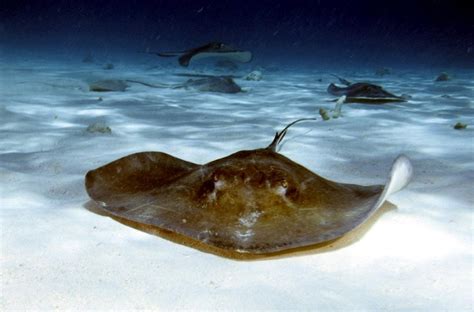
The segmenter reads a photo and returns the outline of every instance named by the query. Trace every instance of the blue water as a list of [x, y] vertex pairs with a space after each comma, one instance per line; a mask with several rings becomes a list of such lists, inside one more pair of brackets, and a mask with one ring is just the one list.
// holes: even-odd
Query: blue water
[[327, 68], [332, 69], [352, 67], [356, 69], [369, 67], [430, 68], [443, 69], [474, 67], [474, 25], [467, 2], [455, 1], [356, 1], [251, 1], [245, 0], [199, 1], [114, 1], [110, 0], [98, 1], [31, 1], [4, 0], [0, 9], [0, 29], [1, 53], [5, 55], [38, 55], [54, 57], [77, 55], [80, 59], [88, 53], [161, 63], [169, 61], [138, 53], [147, 50], [179, 50], [198, 46], [210, 41], [222, 41], [253, 52], [255, 65], [276, 64], [282, 66]]

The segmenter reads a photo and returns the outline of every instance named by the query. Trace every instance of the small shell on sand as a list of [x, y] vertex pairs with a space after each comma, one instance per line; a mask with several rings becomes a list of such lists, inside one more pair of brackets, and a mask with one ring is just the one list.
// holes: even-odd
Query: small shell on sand
[[457, 130], [462, 130], [467, 128], [467, 124], [461, 123], [462, 122], [458, 122], [452, 127]]
[[324, 121], [326, 121], [330, 119], [330, 115], [329, 117], [327, 110], [323, 109], [325, 108], [320, 108], [319, 111], [319, 113]]
[[243, 78], [246, 80], [253, 81], [260, 81], [262, 78], [262, 72], [257, 70], [251, 72]]
[[89, 125], [86, 130], [87, 132], [92, 133], [100, 133], [109, 134], [112, 132], [111, 128], [104, 123], [103, 123], [97, 122], [99, 123], [94, 123]]

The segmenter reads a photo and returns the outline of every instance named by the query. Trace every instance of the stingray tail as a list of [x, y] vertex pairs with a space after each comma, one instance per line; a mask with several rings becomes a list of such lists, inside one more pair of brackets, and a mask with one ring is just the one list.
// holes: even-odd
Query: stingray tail
[[167, 52], [149, 51], [141, 51], [141, 53], [151, 54], [156, 55], [162, 57], [175, 57], [180, 55], [184, 52]]
[[316, 120], [318, 118], [304, 118], [294, 121], [286, 126], [282, 131], [278, 132], [276, 132], [275, 136], [271, 144], [265, 148], [275, 152], [276, 152], [278, 145], [283, 139], [285, 136], [288, 129], [289, 128], [293, 125], [299, 122], [304, 121], [312, 120]]
[[348, 86], [350, 86], [352, 83], [349, 81], [334, 74], [330, 74], [333, 76], [338, 79], [341, 84]]
[[413, 167], [408, 157], [402, 154], [394, 160], [389, 176], [387, 183], [386, 183], [383, 191], [378, 200], [377, 204], [375, 205], [375, 209], [381, 206], [388, 196], [401, 190], [410, 182], [413, 175]]
[[183, 86], [182, 84], [166, 84], [158, 83], [152, 84], [135, 80], [126, 80], [127, 82], [140, 84], [146, 86], [154, 88], [169, 88], [174, 89], [179, 88]]
[[174, 57], [178, 56], [182, 54], [182, 52], [155, 52], [153, 53], [161, 57]]

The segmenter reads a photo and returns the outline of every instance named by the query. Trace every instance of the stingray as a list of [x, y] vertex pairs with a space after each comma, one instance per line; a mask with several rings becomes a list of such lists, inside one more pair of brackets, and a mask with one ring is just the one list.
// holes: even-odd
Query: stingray
[[196, 79], [190, 79], [185, 83], [179, 87], [195, 89], [201, 91], [213, 92], [228, 93], [238, 93], [243, 91], [240, 86], [236, 84], [234, 80], [230, 77], [226, 76], [216, 76], [214, 77], [207, 77]]
[[85, 186], [88, 194], [101, 210], [116, 218], [137, 224], [156, 227], [167, 232], [174, 233], [218, 250], [235, 252], [239, 254], [266, 255], [335, 240], [362, 224], [381, 206], [389, 195], [400, 190], [408, 184], [412, 174], [412, 167], [407, 157], [399, 155], [394, 162], [386, 185], [365, 186], [335, 182], [318, 175], [277, 152], [277, 148], [290, 126], [305, 119], [301, 119], [292, 123], [276, 134], [273, 141], [265, 148], [239, 151], [226, 157], [201, 165], [186, 161], [161, 152], [141, 152], [126, 156], [87, 173], [85, 180]]
[[339, 87], [332, 83], [328, 86], [327, 91], [329, 94], [337, 96], [346, 96], [345, 103], [355, 103], [376, 104], [380, 104], [394, 102], [403, 102], [407, 101], [407, 96], [397, 96], [383, 89], [381, 86], [373, 84], [361, 82], [362, 83], [352, 83], [345, 79], [335, 75], [331, 75], [338, 79], [340, 83], [347, 87]]
[[238, 78], [242, 78], [242, 76], [230, 75], [216, 75], [208, 74], [190, 73], [175, 73], [174, 76], [183, 77], [201, 78], [218, 77], [229, 77], [234, 79]]
[[106, 80], [102, 80], [96, 81], [90, 84], [89, 86], [89, 90], [92, 91], [96, 92], [100, 92], [125, 91], [128, 86], [128, 84], [123, 80], [116, 80], [108, 79]]
[[171, 84], [151, 84], [134, 80], [126, 80], [129, 82], [138, 83], [147, 86], [156, 88], [187, 89], [191, 89], [199, 91], [207, 92], [228, 93], [235, 93], [242, 92], [241, 86], [237, 85], [231, 76], [222, 76], [200, 75], [198, 79], [188, 79], [185, 83]]
[[196, 60], [211, 57], [225, 59], [233, 62], [237, 62], [246, 63], [251, 61], [252, 57], [252, 53], [248, 51], [239, 50], [220, 42], [212, 42], [202, 46], [183, 51], [175, 52], [148, 52], [163, 57], [172, 57], [179, 56], [178, 61], [181, 66], [187, 67], [192, 60]]
[[205, 92], [234, 93], [242, 92], [241, 87], [235, 83], [231, 76], [217, 76], [203, 75], [198, 79], [189, 79], [183, 83], [173, 84], [153, 83], [155, 84], [140, 81], [127, 79], [128, 80], [101, 80], [90, 84], [90, 91], [98, 92], [117, 91], [124, 91], [130, 86], [126, 83], [135, 83], [154, 88], [185, 89], [192, 89]]

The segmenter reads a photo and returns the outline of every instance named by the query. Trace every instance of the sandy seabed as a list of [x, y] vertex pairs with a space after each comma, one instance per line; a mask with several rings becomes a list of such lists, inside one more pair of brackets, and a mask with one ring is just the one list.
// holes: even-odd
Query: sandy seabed
[[[302, 72], [293, 70], [263, 71], [263, 81], [236, 80], [248, 92], [236, 94], [207, 93], [190, 90], [154, 89], [132, 83], [126, 92], [89, 93], [87, 83], [99, 79], [137, 79], [148, 82], [177, 83], [186, 78], [170, 75], [183, 70], [162, 67], [151, 69], [144, 65], [120, 63], [111, 71], [94, 64], [2, 59], [0, 74], [1, 301], [0, 310], [57, 310], [211, 309], [251, 310], [272, 309], [406, 311], [471, 311], [473, 307], [473, 225], [472, 211], [474, 203], [474, 71], [458, 71], [452, 81], [435, 83], [436, 71], [401, 71], [382, 77], [358, 70], [336, 73], [354, 81], [367, 80], [380, 84], [395, 94], [410, 94], [410, 102], [377, 106], [353, 104], [344, 105], [341, 118], [300, 124], [290, 129], [280, 153], [322, 176], [335, 181], [368, 185], [384, 183], [393, 159], [402, 152], [411, 159], [416, 172], [407, 188], [391, 197], [382, 210], [362, 232], [351, 233], [327, 247], [256, 261], [235, 261], [191, 248], [143, 232], [92, 212], [84, 207], [89, 199], [84, 188], [84, 176], [86, 172], [130, 153], [142, 151], [161, 151], [195, 163], [205, 163], [240, 150], [267, 147], [276, 131], [297, 118], [317, 116], [319, 108], [332, 109], [334, 105], [326, 91], [327, 84], [334, 81], [327, 71], [309, 70]], [[108, 124], [113, 133], [89, 133], [85, 128], [96, 122]], [[466, 130], [454, 130], [453, 125], [458, 122], [469, 124]]]

